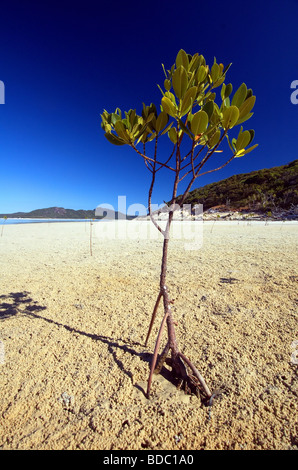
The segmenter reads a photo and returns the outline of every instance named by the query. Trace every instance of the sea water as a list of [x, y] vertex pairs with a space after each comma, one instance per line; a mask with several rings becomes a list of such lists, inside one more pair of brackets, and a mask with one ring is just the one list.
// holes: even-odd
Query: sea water
[[[11, 218], [3, 219], [5, 218], [0, 218], [0, 225], [7, 224], [14, 224], [35, 223], [44, 223], [65, 222], [90, 222], [90, 219], [45, 219], [39, 218], [41, 219], [20, 218]], [[93, 220], [92, 218], [92, 222], [97, 222], [100, 220]]]

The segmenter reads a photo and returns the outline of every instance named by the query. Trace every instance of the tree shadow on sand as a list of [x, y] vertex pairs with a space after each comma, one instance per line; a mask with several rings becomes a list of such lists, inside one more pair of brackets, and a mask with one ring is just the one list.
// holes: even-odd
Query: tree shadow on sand
[[[140, 343], [132, 341], [126, 341], [122, 339], [115, 339], [105, 336], [86, 332], [61, 323], [41, 315], [38, 313], [48, 308], [40, 305], [30, 297], [30, 292], [25, 291], [23, 292], [13, 292], [6, 295], [0, 295], [0, 322], [8, 319], [17, 315], [26, 316], [33, 318], [42, 320], [60, 327], [62, 327], [71, 333], [79, 334], [96, 341], [100, 341], [108, 345], [108, 350], [112, 355], [116, 364], [131, 380], [134, 386], [142, 392], [146, 396], [145, 390], [137, 384], [133, 383], [133, 373], [125, 369], [124, 365], [121, 360], [117, 357], [117, 350], [121, 350], [134, 356], [137, 356], [145, 362], [150, 363], [152, 354], [147, 352], [138, 352], [131, 346], [140, 346], [144, 347], [144, 345]], [[169, 371], [164, 367], [160, 373], [168, 380], [174, 383]]]
[[7, 319], [16, 315], [19, 313], [29, 315], [35, 312], [45, 310], [46, 308], [45, 306], [41, 306], [35, 301], [28, 296], [29, 292], [25, 291], [21, 292], [11, 293], [7, 295], [0, 295], [0, 301], [1, 299], [5, 300], [0, 303], [0, 321]]

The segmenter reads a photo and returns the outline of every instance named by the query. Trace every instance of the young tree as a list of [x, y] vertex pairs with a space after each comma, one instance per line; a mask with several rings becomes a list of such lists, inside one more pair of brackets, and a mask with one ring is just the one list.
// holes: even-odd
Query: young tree
[[[148, 380], [147, 394], [149, 398], [153, 372], [160, 369], [169, 352], [171, 352], [171, 367], [174, 375], [186, 389], [199, 389], [206, 398], [210, 399], [212, 395], [204, 380], [192, 362], [180, 351], [176, 338], [170, 298], [166, 283], [168, 245], [170, 236], [170, 230], [175, 208], [181, 208], [195, 180], [200, 176], [223, 168], [236, 157], [242, 157], [254, 149], [257, 145], [249, 147], [254, 137], [254, 130], [243, 130], [242, 126], [237, 134], [228, 136], [235, 131], [235, 127], [247, 121], [252, 115], [252, 110], [256, 99], [252, 91], [243, 83], [232, 96], [233, 87], [231, 83], [225, 84], [226, 74], [231, 65], [225, 66], [215, 60], [211, 68], [207, 65], [204, 57], [198, 54], [190, 55], [181, 49], [178, 53], [175, 61], [170, 70], [165, 71], [164, 90], [159, 86], [162, 95], [159, 113], [154, 103], [147, 107], [144, 103], [141, 115], [136, 114], [136, 110], [131, 109], [123, 114], [118, 107], [113, 114], [103, 110], [101, 125], [109, 142], [115, 145], [129, 145], [144, 161], [147, 168], [152, 174], [152, 178], [148, 196], [148, 209], [151, 220], [164, 238], [159, 289], [146, 340], [146, 346], [160, 302], [163, 301], [164, 314], [156, 342]], [[173, 173], [173, 184], [171, 200], [169, 206], [166, 228], [162, 229], [152, 214], [151, 199], [157, 173], [161, 168]], [[225, 138], [233, 154], [212, 169], [203, 168], [218, 149]], [[165, 160], [158, 152], [158, 143], [161, 136], [166, 136], [170, 139], [172, 150]], [[167, 324], [168, 340], [156, 367], [162, 332]], [[188, 183], [183, 193], [178, 196], [178, 184], [183, 180]], [[216, 101], [216, 89], [221, 86], [218, 105]], [[148, 145], [152, 141], [152, 151], [148, 154]]]
[[4, 225], [7, 219], [7, 216], [4, 216], [3, 219], [4, 219], [3, 222], [1, 234], [1, 238], [3, 235], [3, 233]]

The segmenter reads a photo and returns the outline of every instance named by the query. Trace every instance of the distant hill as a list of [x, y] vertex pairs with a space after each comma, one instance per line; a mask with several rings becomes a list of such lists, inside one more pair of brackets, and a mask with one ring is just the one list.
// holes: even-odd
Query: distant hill
[[222, 206], [223, 209], [236, 210], [244, 210], [264, 212], [283, 210], [288, 210], [298, 205], [298, 159], [286, 165], [255, 171], [248, 173], [235, 175], [228, 178], [191, 191], [185, 201], [185, 204], [203, 204], [204, 211], [214, 207]]
[[[79, 210], [67, 209], [60, 207], [49, 207], [51, 208], [37, 209], [30, 212], [19, 212], [8, 214], [0, 214], [0, 219], [6, 216], [10, 218], [31, 218], [38, 219], [36, 218], [55, 219], [99, 219], [103, 217], [95, 216], [95, 210]], [[105, 218], [110, 219], [118, 219], [118, 213], [107, 209], [106, 213]]]

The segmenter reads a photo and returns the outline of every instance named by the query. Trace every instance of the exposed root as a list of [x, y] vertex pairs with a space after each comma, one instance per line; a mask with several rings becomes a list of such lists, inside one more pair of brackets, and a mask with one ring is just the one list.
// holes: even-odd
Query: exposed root
[[[173, 355], [169, 362], [172, 368], [173, 375], [177, 382], [177, 388], [190, 395], [194, 394], [198, 397], [201, 397], [202, 401], [206, 401], [206, 403], [212, 402], [213, 396], [201, 375], [194, 366], [182, 353], [178, 352], [178, 354]], [[149, 396], [153, 374], [159, 374], [167, 358], [170, 348], [168, 341], [159, 357], [158, 361], [155, 360], [154, 367], [151, 363], [151, 370], [148, 382], [147, 396], [149, 399]], [[185, 366], [184, 362], [186, 363], [187, 367]]]
[[[177, 388], [184, 391], [186, 394], [195, 395], [201, 398], [202, 401], [207, 403], [212, 395], [209, 389], [204, 380], [197, 370], [189, 360], [183, 355], [179, 352], [178, 361], [179, 359], [179, 369], [181, 366], [181, 362], [183, 365], [183, 372], [178, 375], [175, 372], [174, 374], [177, 380]], [[179, 356], [183, 356], [183, 359], [187, 366], [186, 368], [183, 362]], [[175, 369], [177, 372], [177, 365]], [[194, 369], [196, 373], [193, 372]], [[173, 365], [171, 360], [172, 367]]]
[[160, 291], [157, 298], [155, 306], [153, 312], [149, 328], [146, 339], [145, 344], [146, 347], [152, 328], [156, 315], [159, 304], [162, 294], [162, 292]]
[[[204, 398], [210, 400], [212, 395], [205, 381], [194, 365], [191, 362], [184, 354], [179, 351], [176, 339], [174, 328], [175, 323], [172, 316], [170, 305], [171, 301], [169, 300], [166, 286], [164, 284], [160, 290], [160, 291], [155, 304], [145, 344], [146, 346], [148, 341], [157, 312], [160, 301], [163, 296], [165, 314], [164, 315], [157, 338], [153, 355], [147, 387], [147, 397], [149, 398], [153, 374], [158, 374], [161, 370], [169, 352], [171, 349], [171, 363], [173, 376], [178, 380], [178, 388], [182, 389], [187, 393], [194, 393], [198, 396], [199, 394], [204, 396]], [[157, 362], [162, 333], [166, 323], [168, 328], [168, 340], [166, 345]]]
[[193, 373], [193, 375], [195, 378], [199, 383], [207, 397], [210, 398], [212, 394], [211, 393], [205, 381], [201, 375], [195, 367], [185, 355], [180, 352], [179, 351], [179, 355], [183, 360], [189, 367]]
[[150, 389], [151, 387], [152, 377], [155, 369], [157, 358], [159, 348], [161, 339], [162, 332], [169, 313], [170, 312], [166, 312], [162, 321], [161, 325], [156, 342], [156, 343], [154, 351], [153, 358], [150, 371], [147, 388], [147, 397], [149, 398]]
[[161, 355], [160, 356], [158, 363], [154, 370], [154, 374], [159, 374], [163, 366], [163, 365], [167, 358], [168, 353], [170, 348], [169, 343], [167, 343]]

